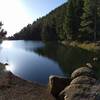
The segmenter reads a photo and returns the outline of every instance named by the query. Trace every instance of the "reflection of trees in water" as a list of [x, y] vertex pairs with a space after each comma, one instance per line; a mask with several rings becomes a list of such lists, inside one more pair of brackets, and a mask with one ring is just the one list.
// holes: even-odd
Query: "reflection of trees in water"
[[[72, 47], [70, 46], [66, 47], [62, 45], [53, 43], [48, 43], [50, 44], [46, 44], [44, 48], [40, 48], [34, 52], [37, 52], [39, 54], [47, 57], [54, 60], [54, 61], [58, 62], [58, 63], [63, 71], [65, 73], [69, 73], [69, 74], [75, 69], [78, 67], [83, 66], [88, 62], [92, 63], [92, 60], [94, 56], [98, 56], [99, 55], [93, 52], [87, 51], [87, 50], [76, 47]], [[100, 64], [100, 63], [96, 63], [98, 64], [95, 66], [99, 66]]]

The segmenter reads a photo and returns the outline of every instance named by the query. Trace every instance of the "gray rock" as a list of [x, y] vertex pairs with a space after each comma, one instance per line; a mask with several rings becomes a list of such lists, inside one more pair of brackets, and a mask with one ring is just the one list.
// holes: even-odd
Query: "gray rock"
[[69, 78], [67, 78], [59, 76], [53, 76], [53, 75], [49, 77], [49, 90], [51, 94], [55, 97], [57, 97], [60, 92], [68, 85], [69, 85], [70, 82], [68, 81], [70, 81]]
[[[60, 92], [59, 96], [59, 100], [95, 100], [92, 96], [94, 95], [91, 96], [91, 89], [89, 89], [93, 86], [89, 84], [85, 85], [87, 84], [72, 84], [68, 86], [61, 92]], [[93, 99], [91, 99], [91, 98], [92, 98]]]
[[95, 77], [95, 74], [93, 70], [87, 67], [83, 67], [76, 69], [71, 75], [71, 79], [73, 79], [79, 76], [84, 76]]
[[96, 81], [96, 79], [91, 77], [85, 76], [80, 76], [72, 80], [70, 84], [90, 84], [90, 85], [95, 83]]
[[[96, 86], [98, 85], [97, 82], [96, 77], [95, 79], [95, 74], [92, 68], [93, 67], [82, 67], [77, 69], [72, 73], [71, 77], [72, 81], [71, 81], [69, 86], [66, 86], [64, 90], [63, 90], [59, 93], [58, 98], [57, 100], [99, 100], [100, 98], [100, 94], [99, 95], [97, 94], [100, 93], [100, 90], [100, 86]], [[98, 91], [99, 91], [99, 92], [96, 92]]]

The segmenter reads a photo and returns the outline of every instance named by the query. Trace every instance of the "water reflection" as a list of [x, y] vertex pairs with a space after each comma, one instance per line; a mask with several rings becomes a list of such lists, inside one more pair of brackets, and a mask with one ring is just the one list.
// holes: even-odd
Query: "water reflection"
[[[73, 71], [74, 70], [79, 67], [85, 66], [87, 62], [88, 63], [93, 63], [93, 59], [94, 57], [98, 57], [99, 60], [100, 58], [100, 52], [94, 52], [90, 51], [77, 47], [72, 47], [70, 46], [66, 47], [62, 45], [59, 44], [49, 43], [43, 48], [40, 48], [35, 51], [36, 52], [43, 56], [45, 56], [57, 62], [58, 62], [59, 65], [62, 70], [65, 74], [66, 76], [66, 74], [70, 76], [70, 75]], [[99, 65], [100, 67], [100, 61], [98, 60], [99, 61], [95, 63], [95, 65], [97, 69], [96, 71], [97, 71], [98, 76], [100, 76], [100, 70]]]
[[4, 42], [1, 44], [1, 48], [9, 48], [13, 47], [13, 46], [12, 42], [6, 42], [8, 41]]
[[35, 49], [40, 48], [46, 45], [43, 45], [45, 44], [40, 41], [33, 41], [35, 42], [31, 41], [27, 41], [20, 40], [16, 41], [3, 41], [0, 46], [1, 48], [5, 48], [10, 49], [11, 48], [12, 49], [13, 48], [17, 48], [25, 50], [30, 50], [31, 51]]
[[[6, 70], [10, 71], [16, 75], [27, 80], [35, 81], [40, 83], [45, 84], [48, 82], [48, 78], [51, 74], [60, 75], [64, 75], [57, 62], [54, 61], [46, 57], [44, 57], [41, 55], [34, 52], [36, 49], [44, 47], [44, 44], [42, 42], [38, 42], [26, 41], [28, 42], [22, 41], [4, 41], [2, 45], [1, 43], [2, 50], [1, 48], [0, 55], [0, 62], [4, 63], [8, 63], [9, 65], [6, 66]], [[6, 46], [8, 44], [10, 44], [9, 48], [7, 47], [3, 47]], [[7, 43], [8, 42], [10, 43]]]
[[[58, 64], [53, 61], [51, 61], [51, 60], [44, 57], [38, 56], [40, 55], [35, 55], [35, 53], [32, 57], [32, 53], [31, 55], [27, 55], [27, 58], [25, 57], [24, 56], [23, 60], [17, 61], [18, 60], [14, 61], [13, 62], [14, 66], [10, 65], [6, 66], [6, 69], [12, 72], [16, 75], [27, 80], [30, 80], [45, 84], [48, 82], [48, 77], [52, 74], [58, 74], [63, 75], [62, 71], [60, 69]], [[28, 58], [32, 58], [30, 59], [26, 59]]]
[[[94, 56], [98, 56], [96, 57], [100, 58], [100, 53], [98, 52], [97, 54], [93, 52], [88, 51], [77, 47], [66, 47], [60, 44], [55, 43], [51, 43], [45, 44], [41, 42], [25, 41], [3, 41], [3, 42], [0, 46], [1, 47], [0, 52], [0, 62], [5, 63], [7, 63], [10, 64], [6, 66], [6, 70], [10, 71], [16, 75], [24, 79], [38, 82], [44, 84], [46, 84], [48, 81], [48, 77], [53, 74], [58, 75], [65, 75], [67, 76], [71, 74], [73, 70], [77, 68], [77, 67], [84, 66], [87, 62], [91, 62]], [[100, 66], [100, 60], [96, 65], [96, 66]], [[100, 75], [100, 71], [99, 67], [98, 68], [98, 75]]]

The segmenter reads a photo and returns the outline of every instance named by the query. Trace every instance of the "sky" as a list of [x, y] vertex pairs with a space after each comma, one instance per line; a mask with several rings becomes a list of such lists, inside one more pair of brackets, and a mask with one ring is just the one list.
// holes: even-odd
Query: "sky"
[[3, 24], [3, 28], [7, 31], [8, 36], [10, 36], [17, 32], [18, 32], [24, 27], [28, 24], [30, 24], [38, 18], [43, 16], [49, 13], [49, 12], [62, 4], [68, 0], [0, 0], [0, 21], [2, 21], [4, 25]]

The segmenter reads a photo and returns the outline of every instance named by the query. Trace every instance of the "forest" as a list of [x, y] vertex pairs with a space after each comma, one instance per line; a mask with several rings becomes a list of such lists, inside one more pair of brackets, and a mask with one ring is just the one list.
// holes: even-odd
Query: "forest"
[[39, 18], [31, 24], [29, 24], [25, 27], [19, 32], [14, 34], [12, 37], [8, 37], [8, 39], [26, 40], [34, 40], [51, 41], [69, 41], [73, 40], [82, 41], [98, 41], [100, 38], [100, 27], [99, 29], [100, 23], [100, 0], [67, 0], [69, 1], [65, 3], [59, 7], [53, 10], [45, 16]]

